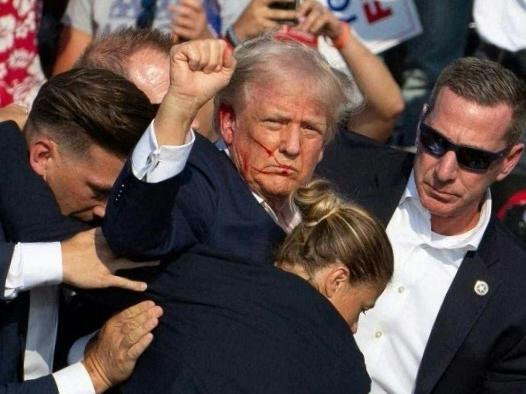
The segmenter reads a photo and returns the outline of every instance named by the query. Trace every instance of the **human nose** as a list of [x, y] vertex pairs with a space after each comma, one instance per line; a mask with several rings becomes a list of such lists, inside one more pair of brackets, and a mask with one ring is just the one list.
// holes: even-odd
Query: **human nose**
[[443, 156], [439, 158], [435, 168], [435, 174], [438, 180], [445, 183], [453, 180], [457, 177], [458, 165], [456, 155], [454, 151], [447, 151]]
[[299, 154], [300, 150], [301, 141], [300, 128], [294, 125], [290, 125], [281, 131], [280, 152], [285, 155], [294, 157]]

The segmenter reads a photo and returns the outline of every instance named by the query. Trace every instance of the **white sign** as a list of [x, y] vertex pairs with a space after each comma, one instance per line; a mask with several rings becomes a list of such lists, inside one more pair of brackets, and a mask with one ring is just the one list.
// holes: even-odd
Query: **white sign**
[[413, 0], [320, 0], [342, 20], [348, 22], [359, 37], [372, 52], [379, 53], [421, 33], [422, 29], [417, 11], [415, 6]]

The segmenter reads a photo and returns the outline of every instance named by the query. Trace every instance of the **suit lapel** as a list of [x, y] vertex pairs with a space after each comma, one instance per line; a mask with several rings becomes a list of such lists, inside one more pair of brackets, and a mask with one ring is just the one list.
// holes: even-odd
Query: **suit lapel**
[[[493, 238], [494, 226], [491, 221], [478, 251], [467, 253], [446, 296], [438, 314], [425, 349], [416, 380], [415, 394], [430, 393], [438, 382], [450, 364], [453, 358], [490, 299], [497, 290], [500, 283], [494, 276], [489, 268], [496, 260], [495, 248], [488, 247], [493, 243], [488, 239]], [[489, 290], [486, 295], [479, 295], [475, 290], [476, 281], [482, 281], [486, 283]]]

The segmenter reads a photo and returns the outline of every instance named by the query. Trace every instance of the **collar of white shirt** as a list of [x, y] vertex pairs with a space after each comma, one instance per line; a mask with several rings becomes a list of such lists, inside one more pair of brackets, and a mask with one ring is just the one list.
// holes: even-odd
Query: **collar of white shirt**
[[466, 251], [476, 250], [478, 247], [491, 217], [492, 201], [489, 189], [486, 193], [481, 208], [481, 214], [475, 227], [464, 233], [452, 236], [447, 236], [435, 233], [431, 229], [430, 213], [421, 205], [413, 174], [412, 172], [398, 206], [398, 209], [408, 212], [410, 217], [413, 219], [411, 225], [413, 231], [411, 231], [412, 237], [418, 237], [420, 244], [425, 244], [434, 248], [441, 249], [462, 249]]

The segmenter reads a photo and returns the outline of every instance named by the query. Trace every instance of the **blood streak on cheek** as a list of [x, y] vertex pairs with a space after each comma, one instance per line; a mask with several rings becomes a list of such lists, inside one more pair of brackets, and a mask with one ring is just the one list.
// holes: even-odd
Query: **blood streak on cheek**
[[267, 153], [268, 157], [272, 157], [273, 155], [273, 151], [264, 146], [262, 143], [253, 138], [251, 139]]

